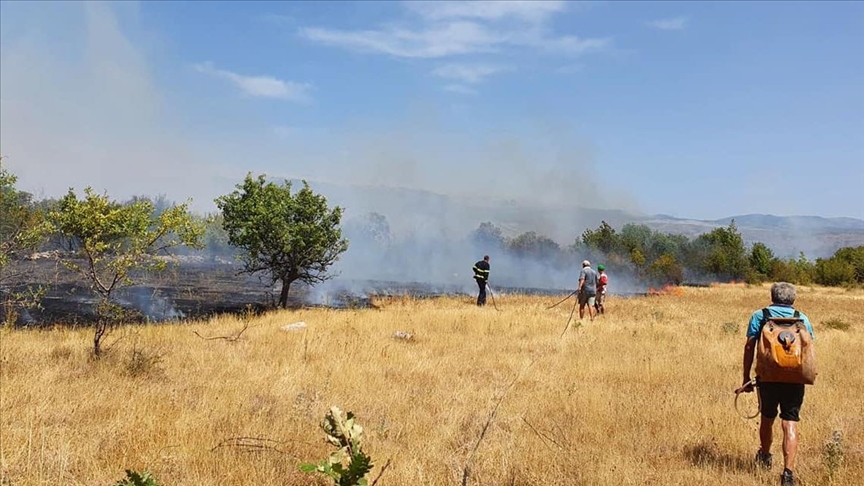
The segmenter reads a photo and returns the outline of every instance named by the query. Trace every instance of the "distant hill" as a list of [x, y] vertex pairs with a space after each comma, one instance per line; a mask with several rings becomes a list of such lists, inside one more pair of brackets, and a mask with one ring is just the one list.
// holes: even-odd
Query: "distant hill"
[[528, 231], [534, 231], [549, 236], [562, 245], [569, 245], [588, 228], [595, 228], [604, 220], [617, 229], [627, 223], [641, 223], [659, 231], [694, 237], [718, 227], [726, 226], [734, 219], [746, 242], [762, 241], [781, 257], [796, 256], [803, 251], [808, 258], [828, 257], [841, 247], [864, 245], [864, 220], [852, 218], [828, 218], [817, 216], [779, 216], [760, 214], [739, 215], [713, 220], [705, 220], [678, 218], [666, 215], [648, 215], [621, 210], [542, 206], [523, 201], [503, 201], [449, 196], [422, 190], [376, 186], [351, 186], [309, 181], [314, 190], [327, 196], [330, 202], [344, 207], [346, 220], [371, 212], [385, 215], [395, 236], [410, 234], [418, 237], [431, 236], [453, 238], [462, 238], [482, 222], [489, 221], [500, 227], [506, 236], [513, 236]]

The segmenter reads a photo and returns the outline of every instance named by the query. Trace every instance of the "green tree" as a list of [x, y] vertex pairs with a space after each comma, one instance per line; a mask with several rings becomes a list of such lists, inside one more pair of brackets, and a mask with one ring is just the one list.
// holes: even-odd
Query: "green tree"
[[768, 276], [771, 271], [772, 262], [774, 258], [773, 253], [769, 247], [761, 242], [757, 242], [752, 246], [749, 258], [749, 262], [752, 269], [763, 276]]
[[683, 270], [672, 255], [664, 254], [654, 261], [648, 268], [648, 275], [654, 280], [661, 283], [679, 285], [683, 280]]
[[582, 241], [584, 245], [593, 250], [599, 250], [605, 254], [609, 254], [621, 247], [619, 238], [614, 229], [606, 222], [603, 220], [597, 230], [588, 229], [583, 232], [582, 237]]
[[6, 289], [7, 284], [19, 279], [26, 270], [19, 265], [26, 256], [37, 248], [45, 238], [47, 233], [42, 212], [33, 204], [31, 194], [16, 189], [17, 177], [3, 167], [0, 156], [0, 303], [3, 319], [12, 320], [17, 306], [29, 306], [38, 304], [38, 300], [32, 299], [38, 296], [38, 292], [17, 293]]
[[637, 268], [641, 268], [645, 266], [646, 262], [646, 258], [642, 252], [639, 248], [634, 248], [630, 253], [630, 262], [634, 264]]
[[856, 282], [856, 269], [852, 264], [842, 259], [833, 257], [828, 259], [817, 259], [814, 269], [814, 281], [820, 285], [833, 286], [840, 286], [852, 284]]
[[696, 239], [707, 244], [707, 254], [702, 263], [702, 269], [713, 274], [738, 279], [744, 277], [747, 273], [749, 265], [743, 239], [733, 220], [726, 228], [718, 228], [700, 236]]
[[517, 256], [542, 260], [546, 259], [551, 260], [561, 258], [561, 251], [560, 247], [555, 241], [544, 235], [538, 235], [535, 231], [530, 231], [519, 235], [508, 241], [507, 245], [508, 251]]
[[790, 259], [790, 262], [795, 270], [798, 284], [807, 285], [813, 283], [815, 271], [815, 266], [813, 262], [809, 261], [803, 251], [800, 252], [797, 260]]
[[491, 222], [483, 222], [469, 235], [469, 239], [477, 248], [481, 248], [487, 252], [490, 250], [499, 250], [505, 248], [505, 239], [500, 228], [496, 226]]
[[852, 265], [855, 269], [855, 278], [858, 283], [864, 283], [864, 245], [856, 247], [844, 247], [837, 250], [832, 258], [844, 261]]
[[110, 328], [124, 320], [127, 313], [115, 300], [118, 290], [135, 284], [136, 278], [150, 271], [165, 269], [166, 260], [153, 257], [158, 253], [166, 254], [169, 249], [180, 246], [200, 247], [203, 228], [194, 222], [185, 204], [172, 206], [158, 214], [150, 200], [140, 200], [123, 204], [109, 200], [108, 195], [98, 195], [88, 186], [83, 199], [79, 199], [72, 188], [60, 202], [56, 210], [48, 215], [54, 230], [75, 243], [76, 255], [61, 257], [61, 263], [84, 279], [98, 298], [94, 336], [94, 355], [100, 356], [102, 340]]
[[340, 225], [343, 209], [339, 207], [328, 208], [326, 198], [313, 192], [304, 180], [302, 189], [292, 194], [290, 180], [281, 185], [266, 182], [265, 174], [255, 179], [250, 172], [233, 193], [216, 198], [216, 204], [223, 213], [224, 223], [231, 244], [243, 250], [242, 258], [245, 273], [268, 272], [273, 283], [281, 282], [282, 287], [279, 302], [280, 307], [287, 308], [289, 288], [293, 282], [298, 281], [310, 284], [320, 283], [332, 277], [326, 271], [348, 247], [348, 242], [342, 236]]
[[650, 243], [655, 232], [643, 224], [634, 224], [630, 223], [623, 226], [620, 233], [620, 239], [621, 249], [632, 255], [633, 250], [637, 249], [641, 252], [650, 247]]

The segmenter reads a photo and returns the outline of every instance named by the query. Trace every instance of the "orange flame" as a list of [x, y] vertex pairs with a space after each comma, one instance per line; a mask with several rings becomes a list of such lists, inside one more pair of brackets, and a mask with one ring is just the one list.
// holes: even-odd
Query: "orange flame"
[[669, 284], [659, 289], [651, 288], [648, 289], [648, 295], [654, 296], [669, 295], [679, 297], [684, 295], [684, 289], [681, 287]]

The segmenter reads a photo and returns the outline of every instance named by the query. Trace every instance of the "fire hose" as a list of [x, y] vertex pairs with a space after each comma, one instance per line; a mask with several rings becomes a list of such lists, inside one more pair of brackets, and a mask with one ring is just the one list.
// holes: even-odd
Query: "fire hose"
[[758, 390], [756, 391], [758, 408], [754, 414], [749, 416], [742, 413], [741, 412], [738, 405], [738, 399], [743, 392], [749, 387], [758, 388], [758, 383], [756, 379], [751, 379], [750, 381], [744, 384], [739, 388], [734, 391], [735, 395], [734, 406], [736, 411], [741, 417], [749, 420], [757, 417], [761, 411], [761, 398], [758, 392]]
[[564, 302], [572, 296], [576, 294], [578, 290], [579, 289], [575, 290], [569, 294], [563, 299], [556, 303], [546, 308], [546, 310], [551, 309]]
[[486, 287], [488, 288], [490, 295], [491, 296], [493, 305], [496, 311], [500, 311], [500, 308], [499, 310], [495, 301], [494, 294], [491, 287], [487, 282]]

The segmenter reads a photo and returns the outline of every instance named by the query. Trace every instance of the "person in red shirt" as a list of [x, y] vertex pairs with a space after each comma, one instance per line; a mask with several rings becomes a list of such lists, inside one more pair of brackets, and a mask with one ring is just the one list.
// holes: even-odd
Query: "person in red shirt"
[[605, 271], [605, 265], [599, 264], [597, 268], [599, 272], [599, 275], [597, 287], [597, 297], [595, 301], [595, 308], [598, 314], [604, 314], [605, 312], [604, 304], [606, 295], [606, 289], [608, 282], [608, 277]]

